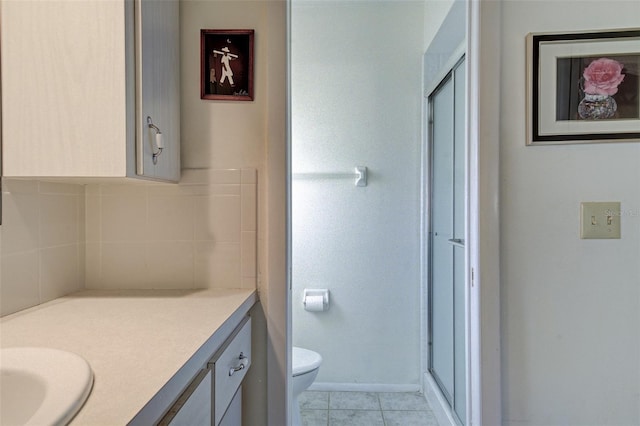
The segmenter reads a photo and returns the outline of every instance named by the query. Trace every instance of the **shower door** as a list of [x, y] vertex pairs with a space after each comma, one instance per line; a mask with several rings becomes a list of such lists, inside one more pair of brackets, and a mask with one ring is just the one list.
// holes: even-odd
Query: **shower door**
[[431, 168], [430, 221], [429, 249], [430, 255], [429, 316], [430, 332], [429, 345], [430, 351], [429, 370], [460, 421], [465, 424], [466, 412], [465, 281], [465, 230], [466, 218], [465, 195], [466, 170], [465, 135], [465, 70], [463, 57], [429, 97], [429, 116], [431, 149], [430, 162]]

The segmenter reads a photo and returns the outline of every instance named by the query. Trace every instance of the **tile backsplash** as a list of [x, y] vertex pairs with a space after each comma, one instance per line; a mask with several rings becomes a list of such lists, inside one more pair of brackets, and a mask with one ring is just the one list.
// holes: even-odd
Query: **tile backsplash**
[[3, 222], [0, 228], [0, 315], [6, 315], [84, 288], [101, 289], [136, 289], [255, 288], [257, 277], [257, 175], [256, 169], [186, 169], [179, 184], [143, 183], [99, 183], [83, 185], [3, 179]]
[[211, 288], [255, 288], [257, 275], [256, 254], [257, 228], [257, 175], [255, 169], [201, 170], [185, 170], [179, 185], [155, 184], [122, 185], [106, 184], [88, 185], [86, 192], [87, 221], [86, 226], [86, 288], [115, 289]]
[[3, 179], [3, 221], [0, 230], [1, 234], [0, 253], [0, 315], [6, 315], [42, 303], [83, 288], [84, 284], [84, 252], [85, 230], [84, 187], [79, 185], [8, 179]]

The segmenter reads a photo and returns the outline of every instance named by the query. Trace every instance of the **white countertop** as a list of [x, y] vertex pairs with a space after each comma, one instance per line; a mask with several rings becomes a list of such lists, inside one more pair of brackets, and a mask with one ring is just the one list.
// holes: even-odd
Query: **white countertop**
[[192, 371], [197, 371], [207, 352], [223, 342], [233, 329], [235, 320], [245, 315], [256, 300], [255, 290], [187, 290], [83, 291], [4, 317], [0, 321], [0, 347], [38, 346], [62, 349], [79, 354], [89, 362], [94, 374], [93, 389], [84, 406], [72, 421], [72, 425], [123, 425], [129, 422], [152, 397], [175, 375], [174, 384], [181, 387]]

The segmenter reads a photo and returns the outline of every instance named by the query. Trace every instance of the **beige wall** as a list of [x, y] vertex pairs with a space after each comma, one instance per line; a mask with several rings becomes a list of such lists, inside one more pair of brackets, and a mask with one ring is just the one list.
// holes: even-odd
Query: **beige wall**
[[[181, 97], [182, 168], [256, 168], [258, 177], [257, 197], [258, 213], [257, 237], [258, 241], [258, 288], [262, 305], [255, 312], [268, 328], [267, 334], [257, 338], [266, 346], [266, 352], [256, 354], [265, 362], [252, 368], [252, 391], [243, 396], [252, 409], [246, 414], [248, 424], [264, 424], [267, 415], [272, 425], [284, 424], [286, 412], [286, 376], [288, 371], [286, 349], [287, 324], [286, 261], [286, 201], [285, 197], [286, 183], [286, 6], [284, 0], [232, 1], [202, 0], [181, 0]], [[255, 29], [255, 47], [254, 102], [205, 101], [200, 99], [200, 29]]]
[[[267, 185], [266, 173], [267, 149], [274, 126], [285, 127], [284, 103], [273, 103], [274, 95], [284, 97], [286, 47], [283, 40], [281, 45], [273, 46], [272, 39], [284, 36], [285, 28], [284, 21], [272, 26], [268, 24], [273, 9], [284, 9], [284, 1], [252, 1], [182, 0], [181, 5], [181, 119], [182, 169], [201, 168], [256, 168], [258, 175], [258, 209], [259, 273], [264, 272], [265, 256]], [[200, 29], [255, 29], [255, 47], [254, 101], [213, 101], [200, 99]], [[276, 75], [270, 74], [271, 63], [282, 64]]]
[[[267, 45], [270, 29], [266, 27], [267, 10], [273, 2], [267, 1], [248, 1], [182, 0], [181, 5], [181, 135], [183, 168], [220, 168], [251, 167], [258, 168], [260, 176], [264, 171], [267, 107]], [[213, 101], [200, 99], [200, 29], [255, 29], [255, 47], [254, 101]], [[273, 57], [268, 60], [284, 60], [284, 45], [281, 58]]]

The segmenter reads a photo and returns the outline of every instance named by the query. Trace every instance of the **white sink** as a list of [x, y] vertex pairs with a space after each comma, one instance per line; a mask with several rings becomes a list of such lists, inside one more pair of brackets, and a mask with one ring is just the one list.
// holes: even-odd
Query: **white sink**
[[55, 349], [34, 347], [0, 348], [0, 424], [4, 426], [23, 425], [66, 425], [80, 409], [91, 391], [93, 380], [92, 370], [85, 359], [73, 353]]

